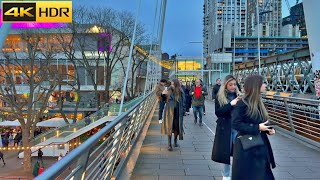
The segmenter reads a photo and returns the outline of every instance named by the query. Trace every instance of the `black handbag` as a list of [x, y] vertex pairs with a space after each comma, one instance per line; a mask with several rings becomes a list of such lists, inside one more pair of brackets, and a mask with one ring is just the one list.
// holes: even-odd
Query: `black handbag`
[[256, 135], [241, 135], [237, 137], [240, 139], [243, 149], [244, 150], [248, 150], [255, 147], [262, 146], [264, 145], [264, 143], [260, 134]]

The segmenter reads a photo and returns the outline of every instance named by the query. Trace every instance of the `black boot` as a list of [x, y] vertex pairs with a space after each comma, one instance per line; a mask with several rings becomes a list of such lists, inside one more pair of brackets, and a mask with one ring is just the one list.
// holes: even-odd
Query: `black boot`
[[172, 151], [171, 137], [173, 136], [169, 135], [168, 136], [168, 151]]
[[175, 133], [174, 136], [174, 147], [179, 147], [179, 144], [177, 142], [178, 133]]

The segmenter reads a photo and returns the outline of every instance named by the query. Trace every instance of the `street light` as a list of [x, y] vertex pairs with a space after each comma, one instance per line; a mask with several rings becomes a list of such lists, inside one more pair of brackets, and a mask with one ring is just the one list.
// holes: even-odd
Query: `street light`
[[260, 31], [260, 26], [259, 28], [260, 22], [260, 18], [259, 14], [260, 16], [259, 9], [259, 0], [257, 0], [256, 3], [257, 3], [256, 8], [257, 13], [256, 14], [257, 18], [256, 16], [257, 20], [257, 39], [258, 43], [257, 41], [258, 45], [258, 64], [259, 62], [258, 66], [259, 64], [258, 71], [259, 75], [261, 74], [261, 70], [260, 55], [260, 33], [259, 35]]

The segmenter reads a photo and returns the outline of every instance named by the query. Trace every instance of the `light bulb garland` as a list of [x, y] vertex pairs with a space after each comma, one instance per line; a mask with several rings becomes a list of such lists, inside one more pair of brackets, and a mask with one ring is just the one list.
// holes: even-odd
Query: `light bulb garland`
[[83, 144], [80, 142], [78, 143], [69, 143], [59, 144], [39, 146], [26, 146], [10, 147], [4, 147], [0, 148], [1, 151], [8, 151], [23, 150], [28, 149], [39, 148], [37, 149], [44, 148], [52, 148], [57, 147], [68, 146], [70, 147], [79, 145]]

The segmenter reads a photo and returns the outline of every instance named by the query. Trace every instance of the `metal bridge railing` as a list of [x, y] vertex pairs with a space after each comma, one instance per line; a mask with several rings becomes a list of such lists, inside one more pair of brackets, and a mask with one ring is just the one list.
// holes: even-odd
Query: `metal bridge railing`
[[269, 113], [270, 119], [273, 123], [277, 125], [280, 130], [284, 130], [288, 134], [308, 143], [320, 148], [320, 100], [307, 99], [303, 98], [291, 97], [287, 97], [275, 95], [263, 95], [263, 99]]
[[124, 165], [132, 148], [136, 141], [151, 111], [155, 104], [156, 100], [155, 94], [151, 92], [138, 103], [112, 121], [78, 147], [72, 151], [62, 159], [53, 165], [42, 174], [35, 179], [41, 180], [48, 179], [65, 179], [69, 180], [78, 179], [110, 179], [113, 177], [117, 177], [121, 171], [122, 166]]

